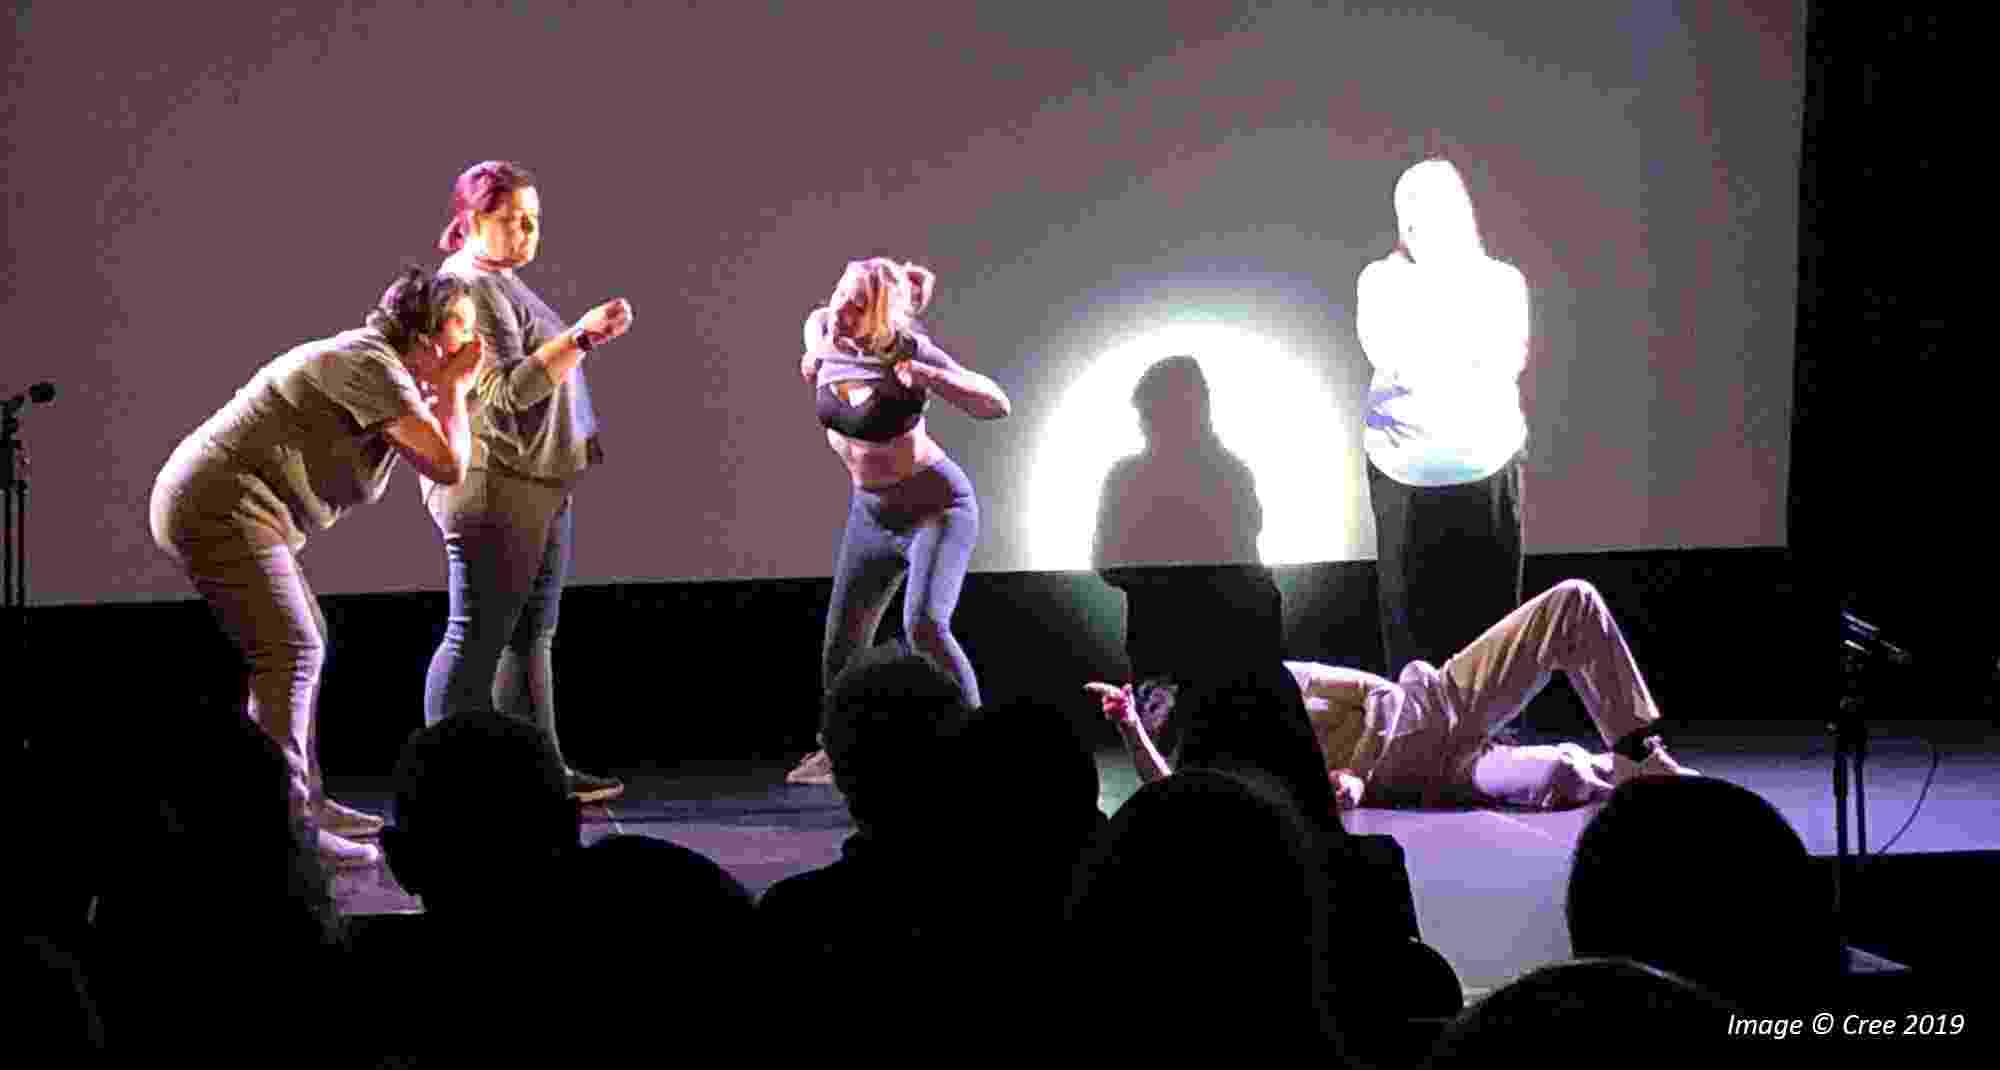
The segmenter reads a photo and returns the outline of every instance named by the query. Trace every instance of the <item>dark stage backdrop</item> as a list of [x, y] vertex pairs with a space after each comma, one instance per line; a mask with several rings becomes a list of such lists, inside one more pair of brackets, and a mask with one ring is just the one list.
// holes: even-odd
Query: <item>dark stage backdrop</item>
[[[306, 4], [221, 10], [72, 1], [16, 5], [6, 60], [4, 391], [49, 379], [61, 396], [28, 414], [34, 493], [31, 595], [40, 604], [186, 598], [190, 590], [146, 536], [147, 491], [169, 450], [276, 352], [353, 325], [403, 261], [434, 263], [450, 179], [474, 160], [513, 157], [540, 175], [547, 239], [525, 278], [568, 317], [620, 294], [638, 309], [634, 333], [591, 358], [610, 458], [579, 490], [576, 583], [826, 576], [848, 493], [795, 375], [800, 322], [851, 258], [881, 252], [928, 263], [941, 279], [932, 318], [938, 339], [1013, 394], [1014, 417], [985, 425], [941, 409], [931, 425], [977, 483], [985, 513], [976, 571], [1063, 570], [1087, 564], [1088, 513], [1104, 470], [1137, 439], [1126, 395], [1142, 358], [1191, 344], [1211, 371], [1224, 440], [1257, 471], [1269, 563], [1364, 561], [1374, 556], [1357, 425], [1369, 369], [1352, 333], [1355, 274], [1393, 243], [1392, 183], [1404, 166], [1439, 149], [1463, 164], [1494, 254], [1519, 266], [1534, 291], [1526, 525], [1529, 552], [1784, 546], [1796, 282], [1801, 51], [1797, 3], [1441, 4], [1425, 9], [1289, 4]], [[331, 593], [441, 588], [444, 559], [408, 472], [384, 500], [314, 540], [304, 559], [316, 588]]]

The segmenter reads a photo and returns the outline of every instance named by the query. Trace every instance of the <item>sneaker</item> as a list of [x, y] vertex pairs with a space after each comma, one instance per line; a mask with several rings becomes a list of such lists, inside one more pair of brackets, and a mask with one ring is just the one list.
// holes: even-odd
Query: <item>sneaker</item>
[[372, 867], [379, 864], [383, 858], [379, 849], [373, 844], [357, 842], [322, 829], [317, 832], [317, 853], [321, 860], [331, 867], [343, 869]]
[[623, 783], [615, 778], [594, 775], [569, 768], [566, 773], [570, 792], [576, 802], [585, 804], [609, 801], [622, 795], [624, 788]]
[[1667, 750], [1659, 737], [1655, 736], [1645, 740], [1647, 755], [1643, 760], [1634, 761], [1621, 755], [1610, 755], [1613, 765], [1613, 780], [1617, 785], [1642, 776], [1700, 776], [1700, 772], [1680, 764]]
[[822, 749], [814, 752], [802, 760], [785, 778], [788, 784], [833, 785], [832, 761], [826, 751]]
[[1643, 775], [1694, 776], [1701, 776], [1698, 771], [1683, 765], [1676, 760], [1656, 737], [1649, 741], [1649, 752], [1645, 760], [1639, 763]]
[[318, 804], [315, 811], [315, 820], [319, 829], [347, 839], [358, 839], [371, 837], [379, 834], [385, 823], [384, 818], [346, 806], [330, 798], [324, 798]]

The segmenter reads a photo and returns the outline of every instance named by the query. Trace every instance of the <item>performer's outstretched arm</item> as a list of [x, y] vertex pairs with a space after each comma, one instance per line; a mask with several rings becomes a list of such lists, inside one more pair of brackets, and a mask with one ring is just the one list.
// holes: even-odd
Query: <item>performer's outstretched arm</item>
[[1087, 690], [1099, 696], [1102, 710], [1107, 718], [1113, 720], [1118, 726], [1129, 756], [1142, 783], [1150, 783], [1170, 775], [1171, 769], [1152, 741], [1138, 713], [1130, 684], [1121, 688], [1098, 682], [1085, 685]]

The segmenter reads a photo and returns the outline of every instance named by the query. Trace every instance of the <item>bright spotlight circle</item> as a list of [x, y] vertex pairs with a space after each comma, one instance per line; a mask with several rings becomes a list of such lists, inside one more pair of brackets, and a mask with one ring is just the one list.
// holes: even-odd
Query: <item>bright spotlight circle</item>
[[1116, 461], [1139, 452], [1145, 445], [1131, 394], [1142, 373], [1161, 358], [1194, 355], [1210, 388], [1212, 422], [1223, 445], [1252, 470], [1264, 520], [1257, 547], [1263, 563], [1273, 565], [1362, 558], [1360, 513], [1364, 508], [1354, 404], [1341, 405], [1334, 389], [1307, 365], [1262, 335], [1223, 323], [1169, 325], [1116, 346], [1092, 362], [1068, 389], [1048, 419], [1031, 469], [1025, 534], [1033, 570], [1088, 570], [1102, 482]]

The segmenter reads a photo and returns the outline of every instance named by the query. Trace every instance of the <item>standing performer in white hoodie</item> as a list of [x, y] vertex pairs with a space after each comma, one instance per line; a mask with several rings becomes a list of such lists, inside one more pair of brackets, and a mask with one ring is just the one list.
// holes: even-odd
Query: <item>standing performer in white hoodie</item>
[[1373, 369], [1364, 436], [1371, 502], [1376, 519], [1378, 572], [1386, 669], [1421, 660], [1438, 665], [1522, 602], [1521, 462], [1527, 434], [1516, 381], [1524, 369], [1530, 336], [1529, 292], [1520, 271], [1487, 255], [1465, 184], [1452, 164], [1432, 158], [1407, 169], [1393, 191], [1400, 238], [1394, 251], [1364, 268], [1357, 281], [1357, 332]]

